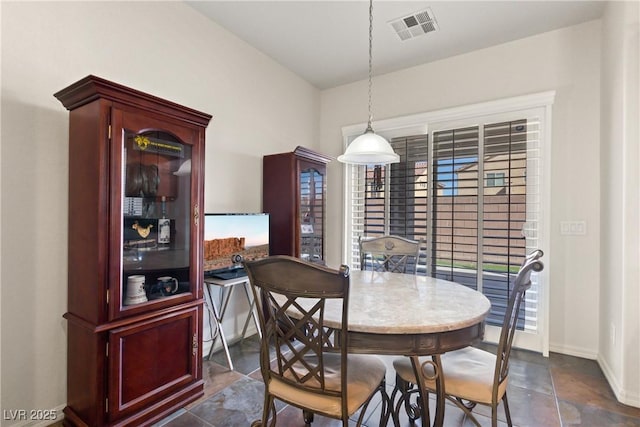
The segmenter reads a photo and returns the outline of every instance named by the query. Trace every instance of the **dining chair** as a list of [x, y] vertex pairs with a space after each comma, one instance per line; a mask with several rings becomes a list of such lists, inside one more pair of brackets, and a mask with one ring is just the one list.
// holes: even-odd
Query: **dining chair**
[[[497, 406], [503, 401], [507, 424], [511, 427], [512, 423], [507, 398], [509, 359], [516, 330], [519, 310], [526, 290], [531, 287], [530, 276], [532, 272], [542, 272], [543, 265], [539, 258], [544, 254], [539, 250], [529, 256], [520, 269], [514, 282], [502, 327], [496, 354], [473, 347], [468, 347], [443, 354], [441, 360], [445, 397], [456, 405], [478, 426], [481, 426], [471, 411], [478, 404], [491, 405], [491, 427], [497, 427]], [[424, 412], [419, 404], [410, 404], [411, 395], [418, 392], [416, 386], [416, 376], [409, 358], [398, 358], [393, 363], [396, 373], [396, 387], [391, 397], [393, 402], [397, 393], [400, 397], [394, 409], [394, 418], [398, 420], [399, 412], [403, 405], [410, 419], [414, 421], [421, 416], [429, 417], [428, 407]], [[424, 387], [427, 391], [436, 392], [435, 375], [431, 358], [420, 358], [422, 372], [425, 379]]]
[[[303, 410], [305, 425], [311, 425], [314, 413], [341, 420], [343, 425], [347, 427], [349, 419], [358, 409], [362, 408], [356, 424], [361, 425], [367, 406], [377, 391], [381, 392], [386, 410], [381, 413], [388, 413], [388, 398], [385, 388], [386, 365], [378, 356], [369, 355], [347, 354], [348, 340], [349, 269], [345, 265], [336, 270], [288, 256], [280, 255], [244, 263], [258, 308], [259, 321], [262, 332], [260, 355], [260, 365], [265, 387], [262, 419], [251, 425], [266, 427], [271, 416], [271, 427], [276, 425], [275, 398]], [[341, 324], [328, 327], [324, 323], [324, 310], [341, 310]], [[275, 351], [275, 358], [271, 361], [271, 351]]]
[[360, 260], [360, 267], [362, 271], [369, 267], [375, 271], [385, 271], [405, 273], [417, 273], [417, 267], [419, 258], [420, 242], [393, 235], [387, 235], [383, 236], [365, 239], [361, 236], [359, 240]]

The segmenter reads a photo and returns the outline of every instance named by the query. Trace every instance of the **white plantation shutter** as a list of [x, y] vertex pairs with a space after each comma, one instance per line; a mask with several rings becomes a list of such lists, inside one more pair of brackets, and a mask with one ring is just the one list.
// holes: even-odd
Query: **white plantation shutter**
[[350, 202], [347, 207], [348, 212], [347, 216], [350, 220], [350, 227], [351, 233], [346, 237], [347, 241], [347, 257], [352, 268], [359, 268], [360, 264], [359, 243], [358, 245], [359, 237], [365, 234], [365, 215], [366, 193], [366, 168], [361, 166], [353, 166], [349, 165], [347, 176], [348, 182], [347, 187], [350, 188]]

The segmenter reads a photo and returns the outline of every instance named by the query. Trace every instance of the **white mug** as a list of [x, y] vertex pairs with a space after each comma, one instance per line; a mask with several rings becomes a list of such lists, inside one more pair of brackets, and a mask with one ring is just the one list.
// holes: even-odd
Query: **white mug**
[[145, 275], [132, 275], [127, 278], [127, 288], [126, 297], [124, 301], [124, 305], [130, 305], [142, 303], [148, 301], [145, 290]]

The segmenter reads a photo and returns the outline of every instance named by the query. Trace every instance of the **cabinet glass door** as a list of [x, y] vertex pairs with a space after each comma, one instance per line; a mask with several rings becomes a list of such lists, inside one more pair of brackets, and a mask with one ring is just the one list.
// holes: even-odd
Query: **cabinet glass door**
[[119, 285], [115, 296], [119, 301], [115, 317], [138, 313], [152, 307], [173, 305], [187, 298], [191, 298], [194, 291], [192, 264], [193, 254], [192, 236], [198, 235], [192, 230], [193, 223], [191, 210], [193, 206], [192, 176], [191, 172], [192, 146], [182, 141], [171, 133], [163, 131], [132, 131], [123, 126], [121, 152], [121, 215], [117, 216], [120, 220], [121, 236], [119, 244], [121, 255]]
[[324, 216], [324, 194], [325, 182], [323, 174], [315, 168], [302, 169], [300, 176], [300, 258], [307, 261], [323, 263], [323, 238]]

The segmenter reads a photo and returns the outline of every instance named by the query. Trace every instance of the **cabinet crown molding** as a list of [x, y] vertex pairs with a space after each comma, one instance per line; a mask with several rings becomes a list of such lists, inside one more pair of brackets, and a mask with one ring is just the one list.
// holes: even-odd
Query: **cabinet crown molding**
[[93, 75], [90, 75], [53, 94], [69, 111], [100, 98], [165, 115], [200, 126], [206, 127], [212, 118], [210, 115], [158, 97]]

